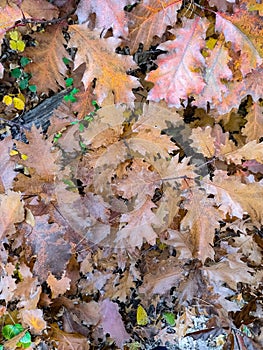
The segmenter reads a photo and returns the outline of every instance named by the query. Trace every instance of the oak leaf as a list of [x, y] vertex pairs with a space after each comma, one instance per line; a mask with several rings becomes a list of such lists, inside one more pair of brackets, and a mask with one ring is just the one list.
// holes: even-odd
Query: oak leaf
[[140, 85], [136, 78], [127, 75], [126, 72], [134, 67], [134, 63], [130, 57], [118, 55], [114, 52], [114, 47], [118, 46], [119, 42], [116, 38], [100, 39], [99, 32], [95, 31], [90, 31], [85, 24], [80, 25], [73, 25], [69, 27], [69, 32], [70, 36], [69, 47], [78, 47], [74, 63], [74, 69], [75, 69], [85, 62], [86, 66], [86, 70], [82, 78], [82, 81], [86, 90], [92, 81], [96, 78], [96, 86], [94, 92], [97, 96], [97, 99], [99, 104], [110, 94], [114, 94], [114, 102], [118, 104], [123, 103], [129, 103], [133, 102], [135, 97], [131, 91], [133, 88], [137, 88]]
[[213, 265], [207, 267], [203, 267], [202, 269], [209, 279], [216, 287], [217, 283], [219, 286], [225, 283], [232, 289], [235, 290], [237, 289], [237, 283], [240, 282], [247, 283], [249, 284], [253, 276], [248, 272], [253, 272], [254, 270], [248, 267], [247, 264], [240, 260], [242, 254], [238, 253], [233, 254], [229, 254], [219, 262], [218, 262]]
[[52, 298], [54, 299], [58, 297], [60, 295], [62, 295], [67, 292], [66, 291], [70, 289], [70, 282], [71, 280], [67, 277], [65, 277], [65, 273], [60, 277], [62, 278], [58, 280], [52, 273], [49, 273], [47, 280], [46, 280], [51, 290]]
[[186, 215], [181, 222], [180, 226], [182, 231], [186, 231], [189, 230], [191, 238], [192, 252], [194, 258], [199, 258], [203, 263], [206, 259], [208, 257], [212, 259], [214, 258], [214, 251], [213, 246], [215, 231], [219, 226], [219, 221], [222, 217], [219, 212], [215, 207], [215, 203], [212, 199], [206, 198], [206, 195], [200, 191], [196, 190], [192, 190], [187, 192], [186, 196], [186, 200], [184, 202], [184, 208], [188, 210]]
[[251, 95], [254, 101], [258, 101], [262, 96], [263, 67], [262, 65], [257, 68], [252, 70], [252, 72], [247, 74], [242, 81], [232, 81], [226, 83], [228, 89], [226, 93], [224, 93], [222, 97], [223, 99], [221, 104], [217, 105], [217, 109], [220, 114], [224, 114], [228, 112], [233, 108], [238, 108], [239, 105], [242, 98], [246, 97], [247, 95]]
[[259, 143], [255, 140], [248, 142], [243, 146], [238, 149], [233, 151], [230, 153], [225, 155], [225, 159], [226, 158], [228, 162], [232, 162], [236, 164], [241, 164], [243, 159], [244, 160], [255, 160], [259, 163], [263, 163], [263, 143]]
[[[64, 239], [65, 229], [64, 227], [60, 226], [56, 223], [50, 224], [48, 223], [49, 215], [44, 215], [40, 216], [35, 216], [35, 225], [31, 233], [27, 238], [27, 243], [29, 247], [31, 247], [32, 254], [37, 255], [37, 258], [33, 270], [38, 276], [40, 283], [46, 280], [48, 276], [48, 271], [57, 276], [60, 276], [65, 269], [69, 259], [71, 255], [71, 247], [69, 243]], [[59, 259], [56, 258], [59, 256]]]
[[13, 162], [11, 157], [10, 156], [10, 152], [13, 147], [13, 143], [12, 139], [8, 137], [9, 138], [6, 138], [0, 142], [0, 192], [3, 193], [12, 188], [12, 183], [16, 175], [16, 173], [14, 170], [14, 162]]
[[145, 79], [156, 84], [149, 93], [148, 98], [149, 100], [158, 101], [165, 99], [169, 106], [181, 107], [181, 103], [180, 99], [187, 99], [189, 95], [201, 93], [205, 85], [204, 80], [199, 70], [205, 65], [205, 61], [200, 51], [204, 46], [205, 33], [208, 25], [208, 22], [204, 19], [199, 18], [192, 20], [188, 20], [184, 27], [179, 29], [178, 31], [171, 30], [176, 36], [175, 40], [166, 42], [158, 47], [162, 50], [166, 50], [169, 52], [158, 57], [157, 62], [158, 66], [157, 70], [150, 72]]
[[63, 296], [62, 296], [58, 298], [53, 302], [59, 306], [60, 307], [63, 305], [68, 311], [70, 314], [79, 324], [83, 322], [87, 325], [95, 325], [99, 322], [101, 317], [100, 308], [99, 304], [93, 300], [92, 299], [89, 303], [83, 302], [79, 302], [76, 300], [72, 300], [67, 298]]
[[262, 137], [263, 123], [263, 106], [261, 106], [258, 102], [254, 102], [254, 103], [250, 108], [248, 113], [246, 116], [247, 122], [245, 126], [242, 130], [242, 134], [246, 136], [248, 141], [256, 140], [257, 142]]
[[58, 350], [73, 350], [71, 349], [78, 350], [89, 350], [90, 348], [88, 341], [86, 336], [83, 336], [79, 334], [73, 333], [68, 333], [61, 330], [59, 328], [57, 324], [52, 324], [51, 327], [52, 331], [50, 336], [52, 340], [54, 340], [57, 344]]
[[25, 67], [25, 71], [29, 72], [33, 75], [29, 84], [36, 84], [38, 93], [44, 92], [48, 93], [50, 90], [55, 91], [59, 91], [59, 86], [64, 87], [65, 85], [64, 76], [66, 76], [67, 68], [63, 61], [63, 58], [70, 58], [64, 46], [66, 43], [62, 32], [63, 26], [61, 24], [57, 25], [47, 26], [47, 27], [44, 33], [37, 33], [33, 36], [37, 43], [37, 46], [28, 48], [24, 51], [24, 55], [32, 59], [32, 63], [30, 63]]
[[122, 214], [120, 220], [122, 224], [126, 223], [126, 225], [117, 232], [117, 235], [115, 240], [116, 246], [121, 247], [134, 249], [136, 247], [141, 247], [144, 240], [152, 245], [156, 243], [155, 242], [157, 237], [156, 231], [155, 233], [153, 226], [157, 226], [157, 227], [161, 225], [159, 218], [152, 212], [152, 208], [156, 207], [149, 198], [138, 209], [126, 214]]
[[6, 32], [7, 31], [12, 27], [15, 22], [22, 18], [22, 14], [20, 8], [16, 5], [14, 3], [10, 6], [7, 2], [5, 7], [1, 7], [0, 16], [0, 43], [2, 43], [2, 40]]
[[92, 13], [96, 13], [96, 17], [95, 28], [101, 30], [113, 29], [113, 35], [116, 37], [122, 36], [124, 39], [128, 33], [127, 17], [123, 7], [130, 4], [132, 2], [129, 0], [97, 0], [93, 1], [85, 0], [81, 0], [77, 7], [76, 14], [78, 15], [79, 23], [82, 24], [87, 21]]
[[14, 277], [10, 276], [1, 276], [0, 279], [0, 300], [5, 300], [5, 302], [8, 302], [12, 300], [14, 295], [14, 293], [17, 287], [17, 285]]
[[134, 53], [138, 48], [140, 43], [142, 43], [146, 51], [149, 48], [154, 36], [158, 36], [161, 37], [164, 33], [167, 26], [172, 26], [176, 23], [177, 19], [177, 10], [179, 10], [181, 6], [181, 1], [165, 0], [145, 0], [137, 5], [129, 15], [129, 35], [128, 40], [124, 42], [130, 47], [131, 53]]
[[236, 1], [234, 0], [208, 0], [208, 1], [211, 7], [212, 6], [216, 6], [219, 11], [221, 12], [225, 12], [227, 11], [229, 6], [231, 5], [229, 4], [235, 4]]
[[171, 257], [166, 260], [161, 261], [148, 273], [144, 277], [142, 286], [140, 286], [139, 291], [147, 296], [154, 294], [159, 294], [161, 295], [167, 293], [173, 287], [177, 287], [184, 278], [184, 271], [177, 258]]
[[[215, 46], [206, 59], [206, 65], [204, 75], [205, 85], [200, 94], [195, 96], [196, 102], [200, 107], [206, 108], [207, 102], [212, 106], [221, 108], [220, 104], [224, 104], [222, 94], [227, 94], [228, 90], [227, 86], [223, 82], [223, 80], [227, 81], [232, 79], [232, 71], [228, 68], [228, 64], [231, 59], [225, 46], [223, 40], [219, 40]], [[233, 104], [238, 98], [238, 103], [240, 100], [238, 95], [235, 100], [234, 98], [232, 102]]]
[[21, 194], [17, 193], [10, 190], [5, 194], [0, 194], [0, 210], [1, 214], [0, 221], [0, 236], [2, 240], [6, 236], [14, 234], [16, 231], [14, 224], [24, 221], [25, 212], [24, 214], [24, 205], [21, 199]]
[[118, 305], [108, 299], [106, 299], [101, 302], [100, 306], [100, 310], [102, 317], [100, 322], [103, 329], [104, 333], [109, 333], [110, 335], [114, 340], [117, 346], [123, 349], [123, 344], [131, 338], [125, 329], [123, 322], [120, 315]]
[[204, 183], [204, 188], [206, 192], [214, 195], [216, 203], [221, 211], [226, 215], [228, 214], [232, 217], [242, 218], [244, 214], [249, 214], [252, 220], [256, 222], [263, 223], [263, 204], [261, 199], [263, 194], [263, 187], [261, 183], [251, 183], [245, 184], [241, 183], [240, 178], [236, 177], [230, 177], [221, 170], [217, 170], [213, 178], [213, 182], [207, 179]]
[[50, 139], [46, 140], [40, 130], [34, 125], [30, 131], [26, 132], [26, 136], [29, 142], [28, 144], [24, 143], [20, 141], [17, 141], [17, 147], [21, 154], [25, 154], [27, 158], [24, 163], [27, 167], [34, 168], [38, 174], [42, 177], [47, 180], [53, 180], [58, 172], [60, 167], [55, 163], [58, 157], [58, 153], [53, 151], [52, 148], [53, 148], [52, 137]]
[[259, 51], [253, 44], [248, 36], [233, 23], [232, 22], [236, 16], [230, 16], [228, 20], [224, 14], [224, 16], [217, 13], [216, 16], [216, 20], [215, 29], [219, 32], [225, 33], [224, 34], [226, 42], [230, 41], [233, 48], [236, 52], [241, 51], [240, 60], [240, 69], [243, 75], [244, 76], [249, 73], [254, 69], [258, 67], [262, 62]]
[[34, 6], [32, 6], [32, 1], [30, 0], [23, 0], [20, 6], [20, 7], [23, 11], [23, 13], [27, 13], [32, 17], [38, 19], [52, 20], [53, 19], [58, 17], [59, 13], [59, 12], [58, 8], [50, 3], [46, 0], [34, 0]]

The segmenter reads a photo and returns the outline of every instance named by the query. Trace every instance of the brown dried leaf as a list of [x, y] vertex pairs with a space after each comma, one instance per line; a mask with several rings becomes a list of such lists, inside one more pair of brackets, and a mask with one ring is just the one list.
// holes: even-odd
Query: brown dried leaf
[[25, 71], [31, 73], [32, 77], [29, 84], [36, 84], [38, 93], [44, 92], [48, 93], [51, 90], [56, 92], [59, 90], [59, 86], [64, 87], [65, 85], [64, 76], [66, 76], [67, 68], [63, 61], [63, 57], [70, 58], [64, 47], [66, 43], [62, 31], [64, 25], [57, 25], [47, 26], [46, 31], [42, 33], [36, 33], [34, 37], [38, 44], [35, 48], [32, 47], [28, 48], [24, 51], [24, 55], [32, 59], [32, 62], [25, 67]]
[[32, 6], [32, 1], [30, 0], [23, 0], [20, 6], [24, 13], [28, 13], [30, 17], [37, 18], [35, 19], [40, 19], [51, 20], [58, 17], [59, 13], [59, 12], [58, 8], [50, 3], [46, 0], [34, 0], [34, 6]]
[[177, 17], [177, 12], [181, 5], [181, 1], [166, 0], [162, 1], [156, 0], [145, 0], [139, 3], [135, 8], [129, 15], [129, 35], [128, 40], [124, 42], [130, 47], [131, 53], [134, 53], [138, 48], [140, 43], [144, 44], [144, 49], [147, 50], [152, 42], [154, 36], [158, 36], [161, 37], [164, 33], [167, 26], [172, 26], [176, 23]]
[[[37, 259], [34, 265], [33, 271], [37, 274], [41, 283], [46, 281], [49, 272], [59, 277], [65, 269], [69, 259], [71, 255], [71, 247], [69, 243], [64, 240], [65, 228], [60, 226], [56, 223], [50, 224], [48, 223], [49, 215], [43, 215], [41, 216], [35, 216], [36, 222], [31, 233], [27, 238], [27, 244], [31, 247], [33, 255], [37, 255]], [[57, 258], [59, 255], [59, 259]]]
[[143, 204], [142, 206], [131, 212], [126, 214], [121, 215], [120, 222], [126, 225], [118, 231], [115, 241], [117, 247], [125, 247], [133, 249], [136, 247], [141, 247], [144, 240], [152, 245], [155, 244], [156, 239], [157, 235], [153, 228], [154, 225], [159, 226], [161, 225], [159, 218], [152, 212], [152, 208], [156, 207], [149, 197]]
[[14, 169], [14, 163], [10, 157], [9, 153], [13, 146], [13, 140], [9, 137], [7, 138], [6, 138], [0, 142], [0, 192], [3, 193], [7, 191], [9, 189], [11, 189], [13, 180], [17, 174], [13, 169]]
[[88, 303], [69, 299], [65, 297], [59, 297], [55, 302], [60, 308], [62, 304], [66, 308], [72, 316], [78, 323], [82, 323], [82, 322], [88, 325], [97, 325], [101, 317], [99, 304], [93, 300]]
[[0, 193], [0, 210], [1, 214], [0, 219], [0, 237], [2, 240], [5, 236], [14, 234], [16, 232], [14, 224], [24, 221], [24, 206], [21, 200], [21, 195], [18, 193], [12, 191], [8, 191], [6, 195]]
[[142, 293], [149, 297], [153, 294], [158, 294], [162, 295], [169, 291], [173, 287], [177, 287], [184, 278], [183, 269], [177, 258], [171, 257], [166, 260], [159, 261], [155, 268], [153, 268], [151, 272], [147, 273], [144, 277], [142, 286], [139, 289], [140, 293]]
[[221, 285], [225, 283], [232, 289], [235, 290], [237, 289], [237, 282], [241, 282], [250, 284], [252, 276], [249, 272], [254, 272], [254, 270], [248, 267], [247, 264], [240, 260], [242, 254], [236, 253], [234, 254], [230, 254], [220, 261], [211, 266], [202, 268], [205, 273], [208, 277], [211, 282], [216, 285]]
[[43, 318], [43, 311], [39, 309], [36, 309], [28, 310], [25, 309], [20, 311], [20, 315], [22, 322], [22, 324], [26, 327], [30, 327], [30, 331], [34, 334], [40, 334], [47, 326], [46, 322]]
[[53, 181], [55, 176], [59, 172], [59, 167], [56, 163], [59, 153], [52, 150], [53, 144], [52, 139], [45, 139], [43, 135], [40, 130], [33, 126], [30, 132], [26, 132], [26, 136], [29, 142], [29, 144], [17, 141], [17, 147], [19, 151], [27, 156], [27, 158], [23, 163], [28, 167], [36, 169], [36, 171], [40, 176], [49, 181]]
[[215, 231], [219, 226], [219, 221], [222, 217], [219, 211], [214, 207], [215, 203], [213, 199], [207, 198], [205, 193], [197, 190], [194, 190], [187, 193], [186, 201], [184, 203], [184, 208], [188, 210], [186, 215], [181, 222], [181, 230], [185, 231], [190, 230], [193, 257], [200, 259], [203, 263], [207, 257], [214, 259], [214, 251], [213, 246]]
[[242, 218], [244, 214], [249, 214], [252, 220], [256, 222], [263, 223], [263, 203], [261, 199], [263, 195], [263, 187], [261, 183], [252, 183], [244, 184], [240, 182], [240, 178], [236, 177], [230, 177], [226, 175], [224, 171], [216, 170], [213, 179], [213, 183], [209, 180], [204, 182], [204, 187], [207, 193], [215, 194], [215, 200], [220, 209], [224, 214], [224, 215], [228, 214], [233, 217]]
[[53, 299], [59, 297], [57, 296], [62, 295], [67, 292], [66, 291], [70, 289], [70, 279], [67, 277], [65, 277], [65, 271], [64, 273], [59, 280], [55, 278], [52, 274], [53, 273], [49, 273], [47, 280], [46, 280], [51, 290], [51, 295]]
[[110, 335], [114, 340], [117, 346], [123, 349], [123, 344], [131, 338], [125, 329], [124, 324], [120, 315], [118, 305], [108, 299], [105, 299], [100, 305], [100, 311], [102, 316], [101, 321], [101, 325], [103, 329], [104, 333], [109, 333]]
[[87, 337], [74, 333], [67, 333], [59, 329], [57, 324], [52, 324], [51, 327], [52, 331], [51, 335], [51, 339], [55, 341], [57, 345], [58, 350], [73, 350], [71, 349], [78, 350], [89, 350], [90, 347], [88, 342]]
[[263, 124], [263, 106], [261, 106], [258, 102], [254, 102], [253, 106], [250, 108], [248, 113], [246, 116], [247, 122], [245, 126], [242, 130], [242, 134], [246, 136], [247, 137], [247, 141], [252, 141], [256, 139], [257, 143], [262, 136]]

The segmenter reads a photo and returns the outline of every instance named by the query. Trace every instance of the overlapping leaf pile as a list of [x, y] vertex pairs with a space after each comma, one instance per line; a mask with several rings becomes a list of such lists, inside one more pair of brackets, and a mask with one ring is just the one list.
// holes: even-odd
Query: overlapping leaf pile
[[[39, 94], [56, 93], [65, 86], [65, 78], [71, 75], [78, 90], [75, 103], [62, 103], [52, 116], [50, 126], [45, 134], [35, 127], [24, 132], [28, 142], [13, 141], [11, 135], [0, 142], [0, 191], [1, 279], [0, 284], [1, 316], [4, 324], [8, 324], [10, 318], [30, 328], [35, 343], [40, 341], [58, 349], [76, 349], [103, 348], [114, 343], [120, 348], [145, 348], [153, 340], [163, 344], [167, 341], [178, 345], [192, 326], [193, 317], [207, 316], [206, 330], [192, 337], [205, 339], [227, 333], [224, 348], [256, 349], [261, 347], [262, 285], [263, 163], [262, 44], [262, 5], [254, 1], [202, 1], [198, 3], [166, 0], [119, 1], [81, 0], [77, 5], [75, 1], [39, 1], [25, 0], [11, 2], [1, 1], [0, 23], [3, 57], [9, 40], [8, 32], [20, 19], [22, 24], [34, 23], [42, 26], [40, 32], [33, 27], [16, 26], [28, 43], [23, 55], [33, 60], [24, 69], [33, 76], [29, 83], [36, 84]], [[11, 51], [11, 58], [1, 59], [2, 82], [10, 96], [15, 82], [8, 74], [17, 59]], [[149, 312], [144, 326], [136, 323], [135, 314], [139, 303]], [[169, 327], [161, 316], [166, 312], [174, 313], [176, 324]], [[1, 104], [1, 113], [9, 118], [15, 116], [15, 108]], [[25, 95], [26, 106], [32, 106], [32, 93]], [[94, 98], [101, 107], [92, 114]], [[156, 54], [155, 68], [147, 57]]]

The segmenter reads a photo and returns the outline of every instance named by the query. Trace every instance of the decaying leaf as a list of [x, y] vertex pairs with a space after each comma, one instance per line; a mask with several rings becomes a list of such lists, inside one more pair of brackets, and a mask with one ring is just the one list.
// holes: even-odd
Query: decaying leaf
[[118, 310], [118, 305], [108, 299], [104, 299], [106, 300], [103, 300], [100, 306], [100, 310], [102, 315], [101, 321], [101, 325], [103, 329], [104, 333], [109, 333], [111, 337], [115, 340], [117, 346], [123, 349], [123, 344], [131, 338], [125, 329], [121, 316]]

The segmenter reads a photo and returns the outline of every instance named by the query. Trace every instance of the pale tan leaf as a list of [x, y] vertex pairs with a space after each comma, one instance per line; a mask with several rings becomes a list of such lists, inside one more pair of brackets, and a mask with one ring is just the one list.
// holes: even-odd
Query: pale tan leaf
[[120, 220], [122, 224], [126, 223], [126, 225], [118, 231], [117, 236], [115, 240], [116, 246], [121, 247], [125, 247], [134, 249], [136, 247], [141, 247], [144, 240], [152, 245], [155, 243], [157, 236], [153, 228], [153, 225], [160, 226], [160, 221], [151, 209], [155, 207], [154, 203], [149, 199], [147, 199], [142, 206], [135, 210], [129, 213], [122, 215]]
[[14, 224], [24, 221], [24, 206], [21, 200], [21, 195], [16, 192], [8, 191], [6, 195], [0, 193], [0, 210], [1, 214], [0, 219], [0, 235], [1, 239], [8, 235], [15, 233], [15, 228]]
[[54, 299], [58, 297], [59, 295], [63, 295], [66, 291], [70, 289], [70, 282], [71, 280], [67, 277], [65, 277], [65, 273], [60, 277], [62, 278], [58, 280], [52, 273], [49, 273], [47, 280], [47, 284], [48, 284], [51, 290], [52, 298]]
[[259, 141], [263, 134], [263, 106], [261, 106], [258, 102], [254, 102], [253, 106], [251, 107], [250, 108], [248, 113], [246, 116], [247, 122], [245, 126], [242, 130], [242, 134], [246, 136], [247, 137], [247, 141], [252, 141], [254, 140]]
[[214, 254], [213, 243], [214, 241], [215, 231], [219, 226], [219, 221], [222, 217], [219, 211], [214, 207], [215, 203], [212, 199], [207, 198], [205, 193], [197, 190], [189, 191], [186, 195], [186, 201], [184, 202], [184, 206], [188, 211], [186, 215], [181, 222], [181, 230], [185, 231], [189, 231], [191, 236], [192, 251], [193, 257], [200, 259], [203, 263], [207, 257], [214, 259]]
[[27, 310], [25, 309], [20, 311], [20, 315], [23, 325], [26, 326], [30, 327], [31, 332], [35, 333], [33, 334], [38, 334], [42, 332], [47, 326], [46, 322], [43, 318], [43, 311], [39, 309], [37, 309]]
[[192, 130], [192, 133], [191, 138], [193, 141], [192, 145], [197, 151], [198, 152], [202, 153], [205, 157], [210, 158], [212, 158], [215, 154], [215, 148], [214, 139], [211, 135], [211, 128], [212, 127], [208, 126], [204, 129], [199, 127]]
[[255, 160], [259, 163], [263, 163], [263, 143], [259, 143], [258, 144], [256, 140], [254, 140], [245, 144], [245, 145], [238, 149], [228, 154], [225, 154], [225, 158], [226, 158], [228, 162], [232, 162], [236, 164], [241, 164], [243, 159], [244, 160]]
[[204, 183], [204, 187], [207, 193], [215, 194], [215, 200], [220, 210], [226, 215], [228, 214], [233, 217], [242, 218], [244, 214], [249, 214], [252, 220], [263, 223], [263, 203], [262, 199], [263, 193], [263, 187], [262, 183], [251, 183], [245, 184], [241, 183], [240, 178], [236, 177], [230, 177], [226, 175], [223, 171], [217, 170], [213, 178], [213, 182], [207, 179]]
[[237, 253], [233, 254], [230, 254], [220, 261], [211, 266], [202, 268], [203, 270], [210, 280], [212, 282], [216, 285], [217, 284], [221, 285], [226, 282], [228, 286], [236, 291], [238, 282], [248, 283], [249, 284], [251, 280], [252, 276], [249, 272], [253, 272], [254, 270], [248, 267], [247, 264], [240, 260], [241, 255]]
[[58, 172], [59, 171], [59, 167], [56, 163], [59, 154], [52, 149], [53, 147], [52, 138], [47, 140], [44, 137], [40, 130], [33, 126], [30, 132], [26, 132], [26, 136], [29, 142], [28, 144], [24, 143], [20, 141], [17, 141], [17, 146], [19, 151], [27, 156], [27, 158], [23, 163], [28, 167], [35, 168], [37, 173], [42, 177], [48, 179], [53, 179]]

